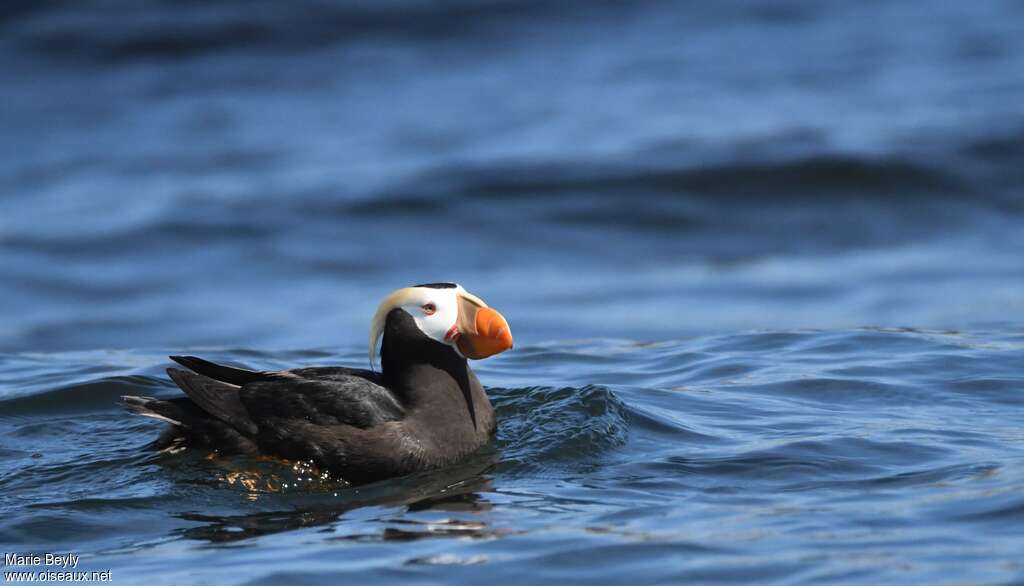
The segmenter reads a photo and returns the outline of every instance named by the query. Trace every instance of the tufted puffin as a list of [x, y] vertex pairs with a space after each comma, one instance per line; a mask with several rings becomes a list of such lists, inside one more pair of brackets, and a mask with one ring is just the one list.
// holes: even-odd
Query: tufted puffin
[[[344, 367], [310, 367], [279, 371], [253, 371], [214, 363], [191, 356], [169, 357], [191, 371], [169, 367], [168, 374], [187, 396], [166, 400], [133, 396], [122, 397], [127, 410], [173, 424], [157, 441], [156, 448], [171, 451], [192, 447], [211, 449], [218, 453], [274, 456], [289, 460], [306, 461], [350, 483], [359, 484], [452, 464], [487, 443], [497, 429], [492, 404], [466, 359], [482, 359], [512, 348], [513, 341], [506, 318], [455, 283], [431, 283], [400, 289], [385, 297], [372, 319], [369, 341], [370, 370]], [[378, 341], [380, 342], [380, 372], [374, 368]]]

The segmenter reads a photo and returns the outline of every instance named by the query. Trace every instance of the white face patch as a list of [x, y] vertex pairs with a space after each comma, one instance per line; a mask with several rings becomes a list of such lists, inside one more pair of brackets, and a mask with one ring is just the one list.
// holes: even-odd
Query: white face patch
[[448, 335], [450, 331], [456, 324], [459, 310], [455, 291], [459, 289], [452, 288], [444, 289], [420, 288], [411, 288], [417, 293], [416, 298], [409, 303], [404, 304], [400, 307], [411, 315], [415, 321], [418, 328], [427, 336], [441, 343], [448, 344]]
[[398, 308], [407, 312], [414, 320], [417, 326], [424, 334], [440, 343], [450, 345], [458, 352], [458, 348], [450, 334], [454, 332], [459, 318], [459, 296], [464, 297], [471, 300], [479, 306], [486, 307], [485, 303], [467, 292], [463, 287], [457, 285], [453, 288], [411, 287], [397, 290], [386, 297], [379, 307], [372, 321], [369, 342], [369, 357], [372, 368], [375, 364], [377, 343], [382, 335], [387, 315], [392, 310]]

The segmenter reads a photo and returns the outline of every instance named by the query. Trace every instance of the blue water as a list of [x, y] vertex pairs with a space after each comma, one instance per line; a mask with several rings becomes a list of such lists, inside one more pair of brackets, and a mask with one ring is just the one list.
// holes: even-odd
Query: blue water
[[[1024, 5], [1014, 2], [676, 3], [451, 1], [321, 2], [127, 0], [110, 2], [5, 3], [0, 18], [0, 552], [74, 551], [87, 569], [112, 570], [115, 582], [279, 583], [540, 581], [597, 584], [706, 582], [1001, 583], [1023, 581], [1024, 450]], [[354, 489], [270, 462], [212, 460], [199, 453], [159, 456], [145, 450], [162, 425], [125, 414], [114, 403], [120, 394], [176, 395], [163, 373], [167, 354], [188, 353], [264, 369], [311, 364], [364, 365], [367, 323], [380, 298], [397, 286], [444, 280], [458, 281], [507, 316], [516, 338], [515, 351], [475, 365], [500, 414], [496, 445], [455, 469]]]

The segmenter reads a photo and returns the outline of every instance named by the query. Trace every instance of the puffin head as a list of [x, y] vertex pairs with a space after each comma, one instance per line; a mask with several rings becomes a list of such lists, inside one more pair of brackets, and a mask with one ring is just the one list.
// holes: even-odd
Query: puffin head
[[513, 341], [509, 325], [503, 316], [459, 285], [452, 283], [431, 283], [400, 289], [393, 292], [382, 301], [372, 320], [369, 341], [369, 355], [371, 367], [375, 364], [376, 347], [384, 331], [390, 314], [396, 310], [406, 313], [421, 333], [438, 344], [450, 346], [461, 357], [471, 359], [482, 359], [512, 348]]

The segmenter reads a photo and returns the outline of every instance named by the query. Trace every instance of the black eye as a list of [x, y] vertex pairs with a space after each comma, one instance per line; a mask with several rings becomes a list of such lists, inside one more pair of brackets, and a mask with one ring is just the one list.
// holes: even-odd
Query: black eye
[[422, 306], [423, 312], [427, 315], [433, 315], [436, 311], [436, 307], [434, 303], [428, 303]]

